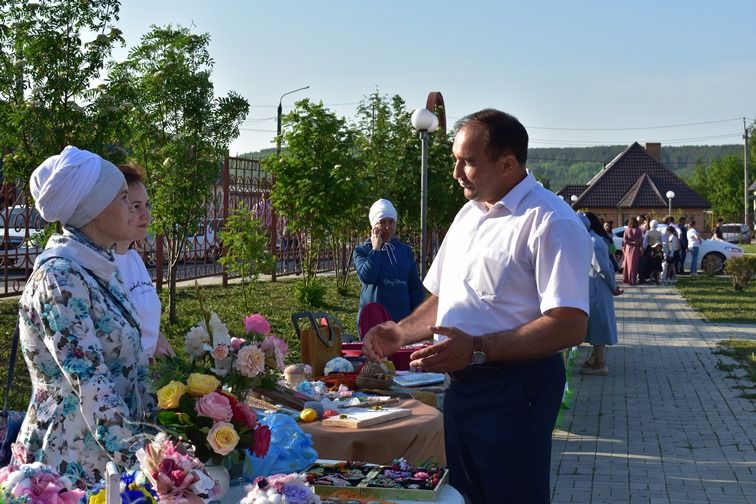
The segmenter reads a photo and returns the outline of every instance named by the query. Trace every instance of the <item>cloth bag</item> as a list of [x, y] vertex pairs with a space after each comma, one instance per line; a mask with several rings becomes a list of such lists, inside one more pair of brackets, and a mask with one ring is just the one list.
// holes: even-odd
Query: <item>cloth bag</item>
[[8, 408], [9, 397], [13, 379], [13, 375], [17, 357], [17, 351], [19, 339], [19, 327], [17, 321], [14, 331], [8, 367], [3, 410], [0, 413], [0, 467], [4, 467], [9, 464], [11, 456], [11, 446], [16, 440], [25, 416], [25, 412], [15, 411], [10, 411]]
[[341, 356], [341, 335], [343, 330], [340, 322], [332, 316], [321, 312], [302, 311], [292, 314], [291, 319], [301, 343], [301, 360], [312, 367], [313, 376], [319, 376], [323, 374], [325, 364], [334, 357]]

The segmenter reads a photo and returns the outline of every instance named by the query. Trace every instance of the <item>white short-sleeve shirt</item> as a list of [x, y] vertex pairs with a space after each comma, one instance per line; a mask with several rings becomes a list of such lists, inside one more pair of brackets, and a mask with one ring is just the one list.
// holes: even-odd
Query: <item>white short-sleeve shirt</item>
[[119, 269], [130, 300], [137, 310], [139, 315], [142, 332], [142, 345], [146, 355], [152, 357], [155, 351], [159, 333], [161, 310], [161, 303], [142, 258], [136, 250], [130, 249], [124, 254], [114, 254], [115, 261]]
[[589, 308], [588, 272], [592, 257], [592, 246], [587, 230], [575, 213], [563, 200], [537, 183], [530, 173], [489, 210], [481, 203], [469, 201], [457, 214], [424, 281], [425, 287], [439, 298], [436, 325], [456, 327], [472, 335], [480, 335], [514, 328], [536, 319], [549, 310], [558, 307], [578, 308], [588, 314]]

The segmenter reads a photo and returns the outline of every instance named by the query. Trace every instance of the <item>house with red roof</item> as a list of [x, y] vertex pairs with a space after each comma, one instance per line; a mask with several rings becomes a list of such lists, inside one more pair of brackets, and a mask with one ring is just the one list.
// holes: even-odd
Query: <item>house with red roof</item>
[[671, 199], [672, 216], [678, 221], [679, 217], [685, 216], [688, 222], [695, 220], [702, 231], [709, 223], [704, 221], [705, 213], [710, 207], [710, 202], [688, 186], [682, 179], [661, 164], [661, 143], [647, 143], [645, 148], [635, 141], [612, 160], [585, 185], [568, 185], [557, 193], [577, 210], [592, 212], [606, 221], [612, 221], [616, 227], [623, 225], [632, 217], [644, 214], [661, 222], [668, 213], [670, 201], [667, 195], [670, 190], [674, 195]]

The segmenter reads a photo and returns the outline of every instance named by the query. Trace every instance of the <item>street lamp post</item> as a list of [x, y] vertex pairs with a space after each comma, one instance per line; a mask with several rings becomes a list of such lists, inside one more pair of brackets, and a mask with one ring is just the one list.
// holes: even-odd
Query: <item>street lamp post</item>
[[[276, 148], [276, 160], [280, 159], [281, 141], [281, 129], [282, 107], [282, 98], [296, 92], [308, 89], [309, 85], [282, 94], [279, 100], [277, 111], [277, 125]], [[271, 250], [274, 251], [274, 256], [277, 256], [276, 252], [277, 248], [277, 218], [271, 208], [271, 225], [270, 230], [271, 234], [270, 243]], [[276, 281], [277, 259], [272, 267], [271, 280], [275, 282]]]
[[670, 190], [666, 192], [666, 196], [668, 199], [668, 215], [670, 215], [671, 217], [672, 207], [672, 200], [675, 196], [675, 193], [671, 190]]
[[424, 278], [426, 270], [426, 263], [428, 254], [427, 247], [427, 203], [428, 181], [428, 148], [429, 134], [438, 129], [438, 119], [436, 115], [430, 111], [424, 108], [420, 108], [413, 111], [411, 118], [411, 122], [414, 129], [419, 132], [421, 140], [421, 212], [420, 216], [421, 224], [421, 244], [420, 275], [421, 279]]

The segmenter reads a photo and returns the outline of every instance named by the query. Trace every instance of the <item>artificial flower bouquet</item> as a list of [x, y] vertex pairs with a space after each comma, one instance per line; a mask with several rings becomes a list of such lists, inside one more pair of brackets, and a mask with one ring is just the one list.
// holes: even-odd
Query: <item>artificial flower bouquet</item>
[[322, 501], [302, 474], [291, 473], [293, 474], [280, 474], [257, 478], [252, 485], [246, 487], [247, 494], [239, 504], [318, 504]]
[[[153, 488], [149, 480], [145, 476], [143, 472], [136, 470], [121, 474], [119, 485], [120, 500], [121, 504], [158, 504], [158, 494]], [[87, 495], [86, 500], [82, 504], [107, 504], [105, 482], [103, 480], [87, 491]]]
[[175, 443], [162, 433], [135, 454], [140, 463], [140, 470], [149, 481], [157, 497], [157, 502], [196, 504], [207, 503], [220, 493], [220, 486], [207, 472], [203, 464], [195, 457], [190, 455], [181, 443]]
[[169, 434], [187, 441], [194, 446], [196, 456], [203, 461], [213, 460], [218, 462], [228, 456], [234, 465], [244, 458], [245, 451], [249, 450], [261, 457], [267, 453], [270, 440], [270, 429], [266, 426], [258, 425], [256, 413], [246, 404], [240, 401], [232, 394], [222, 389], [220, 380], [211, 374], [193, 373], [184, 381], [174, 380], [157, 390], [158, 406], [157, 422]]
[[7, 466], [0, 470], [0, 503], [7, 504], [77, 504], [87, 495], [84, 491], [74, 486], [74, 482], [65, 476], [60, 475], [50, 467], [39, 462]]

